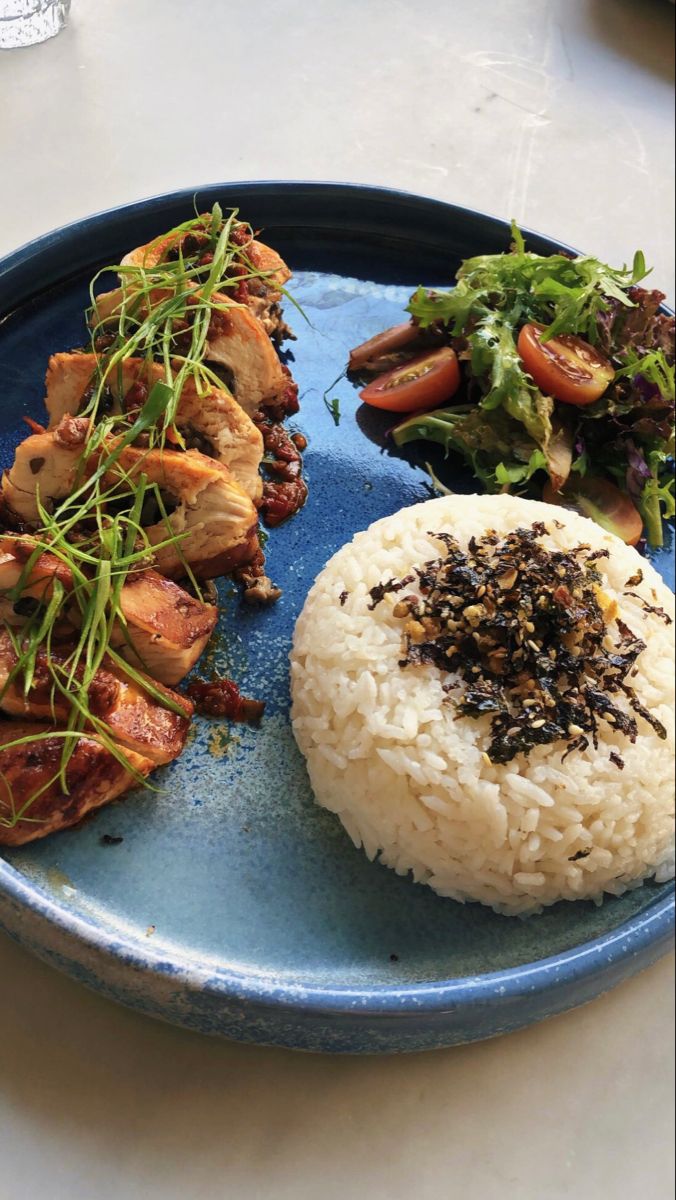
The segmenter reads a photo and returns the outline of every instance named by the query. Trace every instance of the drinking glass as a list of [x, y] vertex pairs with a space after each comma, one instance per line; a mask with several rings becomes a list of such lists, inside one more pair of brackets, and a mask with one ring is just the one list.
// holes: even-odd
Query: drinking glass
[[71, 0], [0, 0], [0, 49], [9, 49], [28, 46], [45, 40], [56, 35], [64, 27], [70, 8]]

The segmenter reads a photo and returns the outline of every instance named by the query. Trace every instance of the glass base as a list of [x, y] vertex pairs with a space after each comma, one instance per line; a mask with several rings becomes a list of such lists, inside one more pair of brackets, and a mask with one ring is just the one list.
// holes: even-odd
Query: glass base
[[39, 43], [57, 35], [65, 24], [70, 8], [70, 0], [0, 0], [0, 49], [10, 49], [30, 46]]

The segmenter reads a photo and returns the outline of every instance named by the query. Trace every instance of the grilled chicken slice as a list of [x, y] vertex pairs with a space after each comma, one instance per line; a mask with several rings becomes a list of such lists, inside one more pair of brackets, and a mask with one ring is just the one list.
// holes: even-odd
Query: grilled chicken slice
[[[186, 575], [186, 563], [197, 577], [206, 579], [224, 574], [251, 561], [258, 548], [256, 509], [251, 499], [222, 464], [195, 451], [146, 450], [138, 447], [126, 447], [104, 481], [104, 486], [111, 487], [122, 477], [133, 480], [142, 474], [159, 489], [167, 515], [166, 521], [157, 505], [154, 513], [145, 512], [143, 524], [150, 543], [158, 547], [155, 554], [157, 570], [173, 579]], [[4, 503], [19, 518], [28, 524], [39, 525], [37, 493], [45, 507], [50, 507], [70, 494], [76, 480], [79, 460], [88, 425], [87, 418], [66, 416], [54, 430], [29, 436], [17, 449], [14, 464], [2, 479]], [[64, 446], [64, 439], [72, 425], [82, 429], [79, 445], [74, 437]], [[157, 544], [179, 534], [184, 535], [180, 541], [163, 547]], [[112, 438], [107, 446], [111, 448], [116, 444]]]
[[263, 482], [259, 469], [263, 456], [263, 438], [261, 432], [244, 410], [227, 391], [212, 389], [204, 395], [199, 395], [193, 381], [188, 381], [182, 391], [177, 417], [177, 423], [187, 445], [215, 459], [229, 469], [231, 476], [254, 502], [259, 502], [263, 495]]
[[47, 511], [52, 512], [54, 502], [71, 494], [75, 487], [81, 457], [89, 427], [89, 421], [85, 418], [67, 416], [54, 430], [30, 435], [16, 448], [14, 464], [2, 475], [2, 493], [5, 504], [20, 520], [30, 525], [38, 525], [40, 521], [39, 501]]
[[[127, 661], [169, 686], [175, 685], [189, 672], [204, 650], [217, 620], [217, 606], [199, 601], [173, 582], [149, 569], [128, 576], [119, 596], [125, 624], [113, 627], [112, 644]], [[34, 543], [27, 536], [6, 535], [0, 539], [0, 618], [15, 626], [23, 624], [35, 603], [45, 603], [51, 598], [54, 580], [58, 579], [69, 593], [73, 585], [71, 570], [58, 557], [46, 551], [42, 553], [26, 577], [26, 566], [34, 549]], [[62, 625], [67, 630], [80, 622], [77, 604], [69, 604]], [[21, 597], [15, 602], [6, 595], [21, 583]]]
[[211, 300], [220, 307], [212, 318], [206, 345], [205, 359], [224, 368], [233, 381], [232, 390], [238, 402], [250, 416], [258, 409], [283, 405], [290, 385], [289, 373], [283, 367], [263, 325], [249, 310], [232, 304], [226, 296], [214, 292]]
[[265, 244], [254, 239], [246, 248], [246, 256], [255, 269], [266, 273], [265, 278], [253, 278], [247, 281], [249, 296], [248, 306], [261, 322], [269, 335], [274, 339], [289, 332], [284, 324], [279, 307], [282, 294], [281, 290], [292, 274], [286, 263], [277, 252]]
[[[132, 479], [142, 474], [159, 488], [167, 515], [165, 520], [158, 510], [155, 520], [146, 516], [144, 523], [145, 532], [152, 545], [156, 546], [155, 559], [157, 571], [175, 580], [186, 574], [186, 563], [198, 578], [207, 579], [225, 574], [250, 561], [258, 550], [257, 511], [249, 496], [232, 478], [226, 467], [196, 451], [178, 452], [126, 447], [118, 460], [120, 468]], [[177, 534], [184, 535], [180, 541], [163, 547], [157, 544]]]
[[[39, 604], [48, 602], [52, 595], [54, 581], [59, 580], [67, 591], [72, 590], [72, 574], [68, 566], [53, 554], [43, 552], [30, 568], [30, 573], [26, 573], [26, 565], [35, 550], [35, 543], [29, 536], [7, 534], [0, 536], [0, 620], [11, 626], [21, 626]], [[20, 598], [16, 600], [9, 597], [8, 593], [22, 583]]]
[[96, 355], [79, 352], [60, 352], [50, 357], [45, 380], [46, 393], [45, 403], [49, 416], [49, 429], [54, 428], [65, 415], [78, 416], [89, 398], [90, 390], [95, 385], [97, 361]]
[[[180, 754], [184, 746], [194, 708], [190, 700], [153, 681], [152, 688], [180, 710], [176, 712], [162, 703], [109, 659], [105, 657], [89, 688], [88, 701], [91, 713], [107, 726], [114, 740], [157, 765], [172, 761]], [[11, 675], [17, 663], [17, 654], [8, 632], [3, 629], [0, 633], [0, 708], [10, 716], [39, 721], [65, 721], [70, 713], [69, 702], [54, 688], [45, 649], [39, 649], [31, 688], [26, 696], [21, 673], [12, 679]], [[72, 645], [64, 644], [60, 646], [52, 645], [49, 661], [52, 668], [67, 670]]]
[[[265, 273], [260, 277], [253, 277], [247, 280], [248, 298], [246, 302], [251, 312], [261, 321], [269, 336], [277, 337], [283, 323], [278, 307], [282, 294], [281, 290], [292, 274], [286, 263], [276, 251], [264, 243], [254, 239], [246, 244], [241, 253], [241, 261], [243, 265], [249, 264], [253, 270]], [[164, 261], [168, 251], [178, 244], [176, 234], [168, 234], [155, 239], [149, 243], [130, 251], [122, 260], [122, 266], [139, 266], [147, 269], [155, 267]]]
[[[69, 760], [66, 771], [67, 792], [62, 790], [59, 775], [64, 740], [52, 726], [14, 721], [0, 723], [0, 845], [18, 846], [39, 839], [78, 823], [89, 812], [108, 803], [138, 784], [138, 776], [146, 777], [155, 765], [150, 759], [127, 749], [119, 751], [127, 767], [95, 736], [80, 736]], [[32, 741], [19, 746], [7, 745], [25, 736]], [[55, 735], [38, 741], [38, 735], [49, 732]], [[25, 807], [25, 817], [15, 822], [15, 818]]]
[[176, 685], [190, 671], [205, 649], [216, 623], [218, 612], [216, 606], [198, 601], [173, 582], [154, 571], [147, 571], [129, 577], [121, 593], [121, 606], [126, 622], [126, 629], [131, 644], [124, 642], [121, 629], [114, 630], [113, 642], [124, 657], [131, 663], [167, 685]]
[[[230, 391], [243, 410], [250, 416], [260, 408], [273, 407], [282, 403], [289, 386], [289, 376], [284, 370], [270, 339], [261, 323], [246, 306], [236, 304], [225, 295], [214, 293], [211, 298], [214, 305], [219, 305], [212, 315], [204, 356], [205, 360], [223, 370]], [[99, 321], [118, 315], [122, 297], [121, 289], [98, 295], [96, 302], [96, 316]], [[167, 289], [157, 288], [151, 292], [151, 302], [156, 305], [172, 294]], [[141, 318], [144, 314], [143, 305], [134, 313]]]
[[[255, 502], [261, 499], [263, 485], [259, 469], [263, 453], [263, 436], [241, 407], [225, 389], [210, 389], [199, 395], [193, 380], [188, 380], [183, 388], [176, 418], [176, 424], [189, 448], [194, 448], [224, 464], [234, 478]], [[77, 415], [83, 406], [96, 373], [97, 361], [95, 354], [59, 353], [51, 357], [46, 377], [46, 405], [50, 419], [50, 428], [55, 428], [66, 414]], [[161, 364], [130, 357], [108, 375], [107, 396], [116, 412], [133, 386], [139, 383], [149, 391], [155, 382], [164, 381], [165, 373]]]

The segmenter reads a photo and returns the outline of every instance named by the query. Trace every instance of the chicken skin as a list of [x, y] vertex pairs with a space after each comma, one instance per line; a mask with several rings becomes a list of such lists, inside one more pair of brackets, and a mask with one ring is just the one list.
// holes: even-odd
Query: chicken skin
[[[66, 791], [63, 790], [60, 772], [64, 741], [61, 730], [45, 724], [12, 721], [0, 723], [0, 845], [19, 846], [42, 838], [76, 824], [88, 813], [116, 799], [147, 776], [155, 765], [151, 760], [129, 749], [117, 748], [117, 756], [97, 736], [80, 735], [66, 767]], [[26, 739], [20, 746], [9, 744]]]
[[[105, 725], [114, 740], [157, 765], [170, 762], [180, 754], [184, 746], [194, 709], [191, 701], [154, 681], [143, 679], [139, 682], [105, 655], [102, 664], [93, 677], [88, 689], [87, 703], [93, 718]], [[55, 684], [55, 675], [64, 684], [72, 661], [73, 643], [52, 644], [49, 654], [43, 646], [38, 650], [32, 682], [26, 694], [22, 672], [16, 672], [18, 657], [14, 643], [6, 629], [0, 632], [0, 709], [8, 715], [28, 720], [57, 722], [67, 720], [70, 712], [69, 700]], [[83, 676], [79, 667], [75, 678]]]
[[[149, 569], [132, 572], [128, 575], [120, 592], [121, 618], [113, 625], [111, 643], [128, 662], [169, 686], [177, 684], [193, 667], [205, 648], [216, 624], [218, 608], [195, 598], [174, 582]], [[0, 538], [0, 618], [11, 626], [20, 627], [37, 605], [45, 605], [52, 598], [54, 582], [59, 580], [66, 595], [58, 631], [67, 636], [68, 630], [80, 625], [80, 608], [73, 599], [73, 576], [69, 566], [49, 551], [42, 551], [36, 559], [36, 543], [27, 536], [6, 535]], [[21, 596], [16, 602], [12, 595], [20, 584]]]

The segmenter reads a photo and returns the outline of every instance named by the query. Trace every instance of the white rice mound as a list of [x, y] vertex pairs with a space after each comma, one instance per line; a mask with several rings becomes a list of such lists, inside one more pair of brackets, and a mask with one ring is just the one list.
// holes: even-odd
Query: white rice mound
[[[674, 597], [651, 566], [634, 550], [584, 517], [542, 504], [504, 496], [448, 496], [411, 507], [378, 521], [339, 550], [316, 579], [297, 623], [291, 657], [292, 719], [296, 740], [306, 760], [317, 803], [337, 814], [356, 846], [402, 875], [411, 872], [414, 879], [457, 901], [478, 901], [504, 914], [531, 914], [560, 900], [602, 899], [605, 892], [618, 895], [652, 875], [660, 882], [674, 876], [674, 628], [626, 593], [626, 582], [641, 568], [644, 582], [630, 589], [674, 617]], [[403, 622], [391, 615], [398, 596], [389, 594], [370, 612], [368, 589], [441, 555], [444, 547], [427, 532], [449, 531], [464, 548], [472, 535], [480, 537], [490, 528], [502, 535], [539, 520], [545, 523], [544, 546], [565, 549], [581, 543], [610, 550], [610, 558], [598, 561], [604, 591], [618, 602], [621, 618], [648, 644], [637, 663], [640, 673], [630, 681], [639, 699], [669, 730], [665, 741], [639, 716], [639, 737], [634, 745], [601, 719], [598, 746], [562, 759], [566, 743], [538, 747], [504, 765], [492, 765], [484, 755], [490, 741], [490, 717], [458, 719], [441, 686], [450, 679], [433, 665], [399, 667]], [[614, 749], [626, 763], [622, 771], [608, 757]]]

